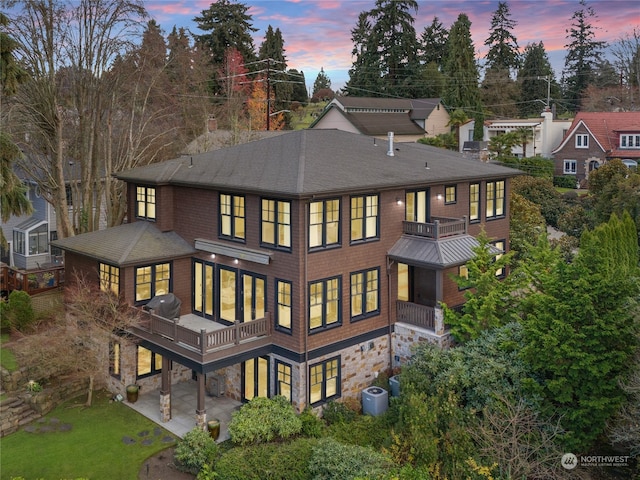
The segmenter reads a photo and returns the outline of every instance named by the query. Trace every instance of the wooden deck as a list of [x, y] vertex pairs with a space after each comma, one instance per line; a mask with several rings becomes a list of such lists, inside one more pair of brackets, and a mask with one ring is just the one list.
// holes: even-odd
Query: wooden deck
[[204, 323], [210, 327], [196, 329], [187, 324], [182, 324], [181, 319], [170, 319], [164, 318], [147, 311], [141, 311], [139, 322], [130, 328], [132, 334], [140, 338], [201, 364], [205, 364], [260, 348], [271, 343], [271, 322], [269, 313], [262, 318], [247, 322], [237, 322], [230, 326], [226, 326], [212, 320]]
[[19, 290], [24, 291], [30, 295], [33, 295], [59, 288], [64, 285], [65, 268], [63, 264], [58, 264], [34, 270], [26, 270], [14, 268], [4, 264], [0, 264], [0, 290], [4, 296], [15, 290]]

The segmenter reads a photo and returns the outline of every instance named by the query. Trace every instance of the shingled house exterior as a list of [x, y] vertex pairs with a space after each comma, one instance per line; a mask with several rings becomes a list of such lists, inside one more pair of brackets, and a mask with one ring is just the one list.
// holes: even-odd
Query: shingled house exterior
[[[448, 339], [439, 302], [459, 306], [465, 298], [450, 275], [463, 273], [477, 243], [474, 237], [484, 228], [499, 253], [508, 247], [510, 179], [520, 172], [506, 167], [467, 160], [457, 153], [418, 144], [373, 141], [372, 137], [335, 130], [306, 130], [138, 168], [116, 175], [128, 184], [128, 224], [55, 241], [64, 252], [68, 279], [76, 270], [87, 273], [104, 287], [120, 294], [135, 308], [154, 305], [130, 331], [137, 343], [114, 336], [110, 351], [109, 389], [122, 393], [129, 382], [160, 388], [160, 406], [164, 421], [171, 417], [171, 383], [196, 380], [198, 394], [194, 401], [197, 425], [205, 422], [204, 395], [212, 383], [226, 395], [245, 402], [256, 396], [285, 395], [299, 411], [306, 406], [318, 407], [335, 398], [358, 397], [379, 373], [407, 361], [412, 343], [426, 340], [446, 345]], [[176, 313], [166, 315], [157, 300], [175, 300]]]

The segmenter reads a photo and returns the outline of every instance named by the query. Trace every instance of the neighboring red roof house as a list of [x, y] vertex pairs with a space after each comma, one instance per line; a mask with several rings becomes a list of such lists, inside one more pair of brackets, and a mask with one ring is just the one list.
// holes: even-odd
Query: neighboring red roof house
[[464, 295], [451, 276], [462, 274], [478, 243], [475, 237], [484, 229], [493, 242], [495, 255], [508, 250], [510, 180], [522, 172], [502, 166], [466, 160], [458, 153], [414, 143], [382, 144], [365, 135], [323, 129], [289, 132], [278, 136], [142, 167], [116, 174], [127, 186], [129, 224], [55, 241], [64, 252], [68, 278], [81, 271], [138, 308], [169, 301], [172, 313], [148, 313], [129, 332], [138, 341], [131, 346], [126, 338], [113, 337], [107, 386], [122, 395], [127, 384], [138, 383], [147, 388], [160, 387], [163, 422], [170, 411], [172, 382], [195, 380], [194, 408], [198, 425], [205, 422], [204, 390], [210, 379], [225, 379], [225, 395], [245, 402], [256, 396], [285, 395], [299, 411], [308, 405], [315, 408], [337, 398], [358, 398], [379, 373], [406, 362], [415, 341], [428, 340], [441, 344], [448, 342], [441, 302], [453, 307], [463, 304]]
[[434, 137], [440, 134], [450, 132], [449, 119], [449, 114], [439, 98], [417, 99], [408, 99], [342, 96], [335, 98], [328, 104], [320, 115], [309, 127], [315, 129], [337, 129], [354, 133], [358, 133], [383, 139], [392, 131], [397, 142], [414, 142], [421, 138], [428, 137]]
[[574, 175], [578, 183], [582, 183], [587, 180], [590, 172], [610, 160], [617, 158], [621, 159], [629, 166], [635, 166], [640, 158], [640, 112], [580, 112], [576, 116], [561, 143], [552, 153], [555, 161], [555, 175]]

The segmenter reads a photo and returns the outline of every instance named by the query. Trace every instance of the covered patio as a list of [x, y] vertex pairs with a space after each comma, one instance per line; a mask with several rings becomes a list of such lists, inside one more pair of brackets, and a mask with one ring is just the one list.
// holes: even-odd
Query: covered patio
[[[151, 420], [181, 438], [196, 426], [196, 411], [197, 383], [193, 381], [186, 381], [172, 385], [171, 390], [172, 402], [171, 400], [172, 410], [171, 419], [167, 422], [162, 422], [160, 408], [160, 389], [146, 391], [141, 390], [136, 403], [131, 403], [124, 399], [123, 403]], [[229, 439], [228, 426], [233, 412], [239, 409], [242, 403], [224, 396], [218, 397], [205, 396], [205, 403], [207, 419], [217, 418], [221, 424], [220, 436], [217, 441], [220, 442]]]

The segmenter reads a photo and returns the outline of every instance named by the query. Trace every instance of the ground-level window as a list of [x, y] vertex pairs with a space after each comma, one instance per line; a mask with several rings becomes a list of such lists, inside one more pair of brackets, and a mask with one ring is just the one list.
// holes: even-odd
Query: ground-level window
[[[467, 266], [465, 265], [460, 265], [458, 268], [458, 276], [462, 278], [463, 279], [468, 280], [469, 278], [469, 271]], [[458, 288], [459, 290], [463, 290], [467, 288], [468, 287], [460, 286]]]
[[160, 373], [162, 369], [162, 356], [144, 347], [137, 345], [137, 369], [136, 374], [137, 378], [142, 378]]
[[402, 263], [398, 263], [398, 275], [397, 296], [398, 300], [403, 301], [409, 301], [409, 265]]
[[99, 263], [100, 289], [105, 292], [111, 292], [117, 295], [119, 294], [119, 267], [118, 267], [103, 263]]
[[338, 357], [310, 366], [310, 405], [328, 401], [340, 396], [340, 359]]
[[112, 341], [109, 345], [109, 371], [110, 375], [114, 377], [119, 379], [121, 375], [121, 344], [116, 341]]
[[575, 175], [577, 171], [577, 161], [575, 160], [564, 160], [564, 165], [563, 172], [564, 174], [568, 174]]
[[276, 386], [276, 395], [280, 395], [286, 397], [290, 402], [292, 399], [292, 369], [291, 365], [276, 360], [276, 373], [277, 377]]

